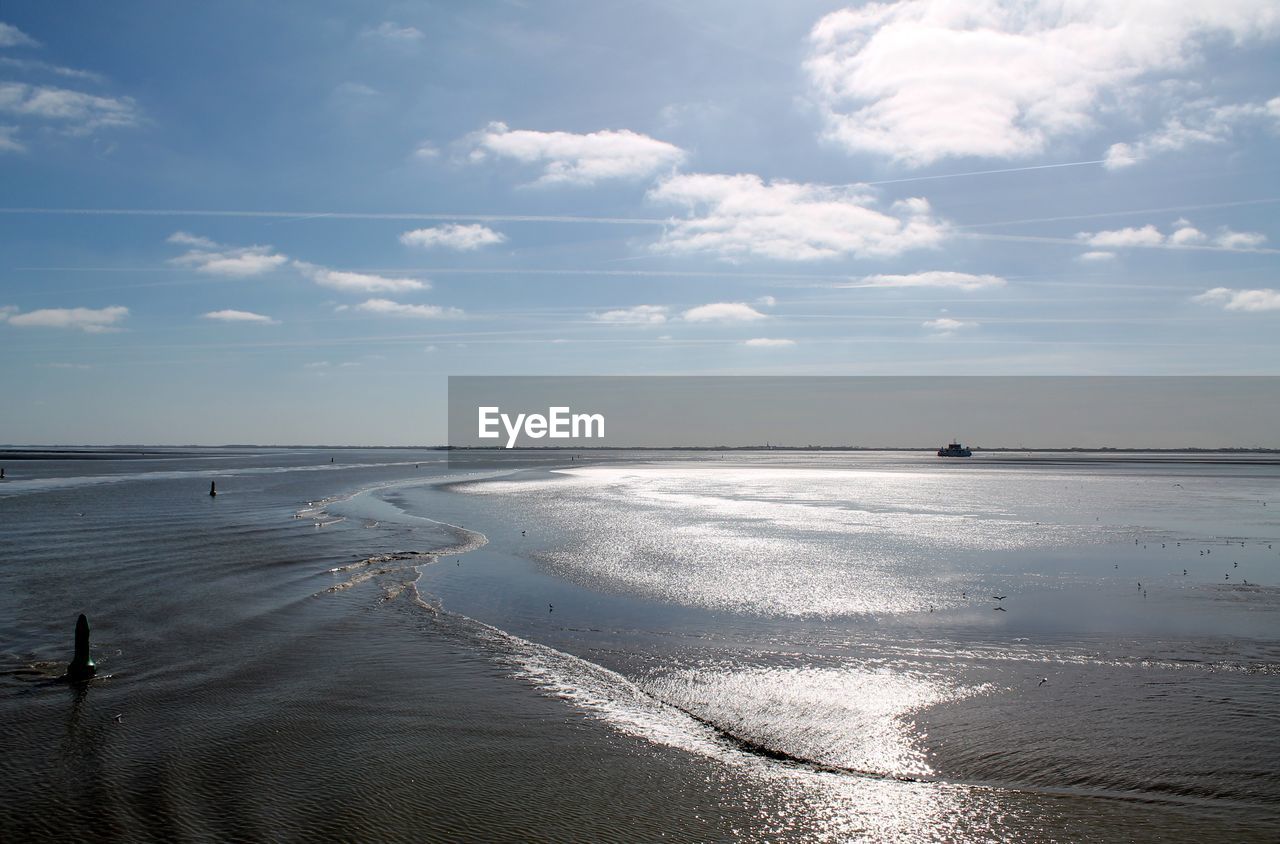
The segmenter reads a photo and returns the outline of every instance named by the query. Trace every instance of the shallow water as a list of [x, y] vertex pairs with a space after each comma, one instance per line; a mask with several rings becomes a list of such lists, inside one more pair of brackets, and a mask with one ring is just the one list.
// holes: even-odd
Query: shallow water
[[[461, 475], [433, 451], [206, 450], [145, 457], [10, 462], [0, 493], [0, 713], [11, 727], [0, 741], [0, 838], [87, 837], [482, 839], [1058, 840], [1079, 838], [1273, 840], [1280, 832], [1280, 516], [1280, 466], [1244, 461], [1007, 458], [956, 463], [909, 453], [596, 455], [591, 466]], [[100, 677], [81, 690], [56, 682], [77, 612], [89, 613]]]

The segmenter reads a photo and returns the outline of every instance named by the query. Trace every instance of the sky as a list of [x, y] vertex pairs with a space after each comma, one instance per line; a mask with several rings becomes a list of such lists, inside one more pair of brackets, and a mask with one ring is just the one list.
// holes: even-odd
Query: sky
[[447, 375], [1280, 375], [1280, 4], [1267, 0], [1012, 3], [987, 0], [909, 0], [897, 3], [437, 2], [77, 2], [0, 4], [0, 443], [311, 443], [389, 445], [444, 442]]

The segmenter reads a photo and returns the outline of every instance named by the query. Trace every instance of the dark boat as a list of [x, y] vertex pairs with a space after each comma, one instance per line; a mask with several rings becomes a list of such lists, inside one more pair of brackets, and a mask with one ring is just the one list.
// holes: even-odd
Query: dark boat
[[937, 452], [937, 456], [942, 457], [972, 457], [972, 451], [968, 448], [957, 442], [953, 442], [941, 448]]

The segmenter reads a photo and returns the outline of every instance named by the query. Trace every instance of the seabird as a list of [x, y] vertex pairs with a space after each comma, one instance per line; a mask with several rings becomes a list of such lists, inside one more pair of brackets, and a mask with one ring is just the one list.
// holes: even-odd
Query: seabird
[[1001, 601], [1008, 596], [992, 596], [994, 600]]
[[1008, 611], [1002, 606], [997, 606], [993, 608], [993, 611]]
[[1041, 679], [1038, 684], [1038, 687], [1047, 684], [1048, 680], [1046, 676], [1045, 678], [1041, 678]]

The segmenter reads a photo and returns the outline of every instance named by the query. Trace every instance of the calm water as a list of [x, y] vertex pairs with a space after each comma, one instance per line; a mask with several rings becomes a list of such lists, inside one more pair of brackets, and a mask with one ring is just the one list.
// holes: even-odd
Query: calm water
[[[1280, 830], [1280, 467], [1264, 461], [1023, 456], [953, 462], [913, 453], [595, 455], [567, 467], [464, 473], [431, 451], [206, 450], [88, 459], [5, 460], [0, 491], [0, 839], [308, 839], [334, 837], [412, 840], [1277, 840]], [[89, 614], [100, 677], [79, 690], [58, 682], [77, 612]]]

